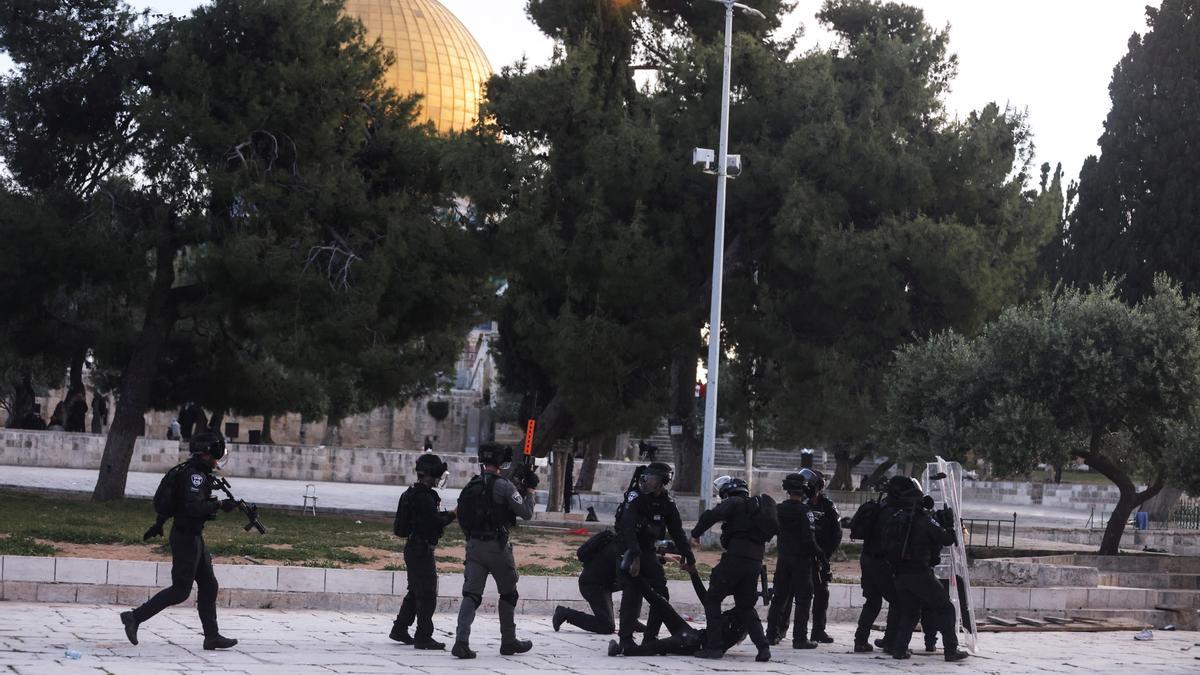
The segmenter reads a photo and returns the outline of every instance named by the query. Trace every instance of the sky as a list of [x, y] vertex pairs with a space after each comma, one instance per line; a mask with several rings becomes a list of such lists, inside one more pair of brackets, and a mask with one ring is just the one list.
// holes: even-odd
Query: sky
[[[931, 25], [950, 28], [951, 48], [960, 58], [959, 73], [946, 104], [951, 114], [962, 117], [992, 101], [1027, 111], [1036, 149], [1035, 162], [1062, 163], [1068, 179], [1076, 178], [1084, 158], [1099, 151], [1096, 144], [1110, 106], [1107, 89], [1113, 68], [1126, 51], [1130, 34], [1145, 31], [1144, 9], [1147, 4], [1158, 6], [1162, 0], [908, 0], [908, 4], [923, 8]], [[473, 33], [497, 70], [524, 57], [533, 65], [547, 62], [553, 46], [524, 15], [525, 0], [441, 0]], [[804, 48], [831, 42], [831, 38], [813, 18], [823, 0], [798, 0], [797, 8], [784, 22], [786, 30], [805, 28]], [[181, 15], [200, 3], [195, 0], [132, 0], [132, 4]]]

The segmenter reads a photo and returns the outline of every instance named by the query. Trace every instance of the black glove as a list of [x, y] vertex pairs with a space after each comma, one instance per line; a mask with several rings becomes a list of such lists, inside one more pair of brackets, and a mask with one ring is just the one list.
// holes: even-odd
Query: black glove
[[828, 563], [822, 565], [820, 572], [820, 579], [823, 584], [828, 584], [832, 582], [833, 577], [831, 569]]
[[161, 522], [156, 522], [143, 534], [143, 541], [149, 541], [151, 538], [163, 536], [164, 532], [163, 527]]
[[237, 502], [233, 499], [226, 499], [221, 501], [220, 505], [220, 509], [224, 512], [228, 513], [234, 511], [238, 506]]
[[534, 490], [540, 484], [540, 480], [535, 472], [531, 471], [523, 477], [523, 483], [527, 489]]

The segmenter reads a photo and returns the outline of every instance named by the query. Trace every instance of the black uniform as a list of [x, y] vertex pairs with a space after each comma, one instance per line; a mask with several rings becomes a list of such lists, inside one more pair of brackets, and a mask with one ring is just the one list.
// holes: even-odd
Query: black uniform
[[[669, 537], [688, 563], [695, 560], [682, 525], [678, 508], [667, 492], [658, 495], [652, 493], [638, 494], [625, 504], [618, 526], [618, 534], [621, 538], [626, 554], [640, 558], [640, 577], [651, 589], [665, 599], [669, 599], [665, 574], [656, 554], [653, 542]], [[623, 591], [620, 607], [618, 635], [623, 643], [630, 642], [641, 611], [643, 594], [626, 571], [618, 571], [618, 579]], [[646, 638], [655, 639], [662, 624], [660, 612], [651, 606], [645, 633]]]
[[[840, 515], [832, 501], [820, 494], [814, 503], [810, 504], [815, 521], [814, 527], [818, 543], [827, 557], [825, 566], [828, 566], [828, 558], [834, 555], [840, 547], [843, 537], [840, 521]], [[820, 567], [814, 566], [812, 573], [814, 586], [812, 616], [812, 636], [824, 635], [827, 622], [827, 612], [830, 598], [829, 581], [822, 576]], [[798, 622], [796, 636], [801, 635], [803, 627]]]
[[[394, 624], [405, 630], [416, 621], [414, 641], [419, 644], [431, 640], [433, 633], [432, 616], [437, 606], [438, 584], [434, 551], [445, 527], [454, 520], [454, 514], [440, 509], [440, 495], [426, 484], [419, 482], [410, 487], [400, 499], [411, 515], [413, 526], [412, 533], [407, 539], [403, 553], [408, 583], [407, 591]], [[400, 507], [399, 504], [393, 531], [397, 536], [401, 536]]]
[[617, 589], [617, 567], [621, 548], [619, 540], [614, 535], [603, 547], [591, 553], [584, 565], [578, 580], [578, 584], [581, 596], [590, 604], [591, 614], [567, 608], [562, 610], [562, 621], [586, 631], [601, 634], [613, 634], [616, 630], [616, 625], [611, 594]]
[[[954, 534], [944, 528], [927, 511], [918, 509], [914, 516], [907, 508], [892, 516], [887, 532], [890, 540], [887, 545], [895, 580], [898, 601], [902, 616], [897, 626], [893, 652], [906, 652], [919, 614], [926, 623], [925, 629], [942, 633], [945, 651], [949, 654], [958, 651], [957, 635], [954, 629], [955, 611], [944, 587], [935, 575], [930, 563], [939, 556], [942, 547], [953, 544]], [[902, 538], [911, 517], [911, 527], [907, 548], [903, 546]]]
[[189, 596], [194, 582], [198, 589], [196, 605], [205, 637], [215, 637], [219, 634], [216, 616], [216, 601], [218, 586], [211, 559], [202, 536], [205, 522], [213, 517], [221, 504], [212, 495], [212, 483], [211, 468], [194, 456], [177, 475], [175, 490], [178, 508], [169, 535], [169, 542], [172, 555], [171, 586], [161, 591], [131, 613], [137, 623], [145, 622], [166, 608], [184, 602]]
[[733, 611], [740, 616], [751, 640], [760, 650], [768, 645], [760, 620], [755, 610], [760, 572], [766, 543], [752, 533], [752, 519], [756, 503], [754, 499], [735, 494], [724, 499], [715, 507], [702, 513], [691, 535], [696, 539], [718, 522], [723, 522], [721, 542], [725, 550], [718, 565], [713, 569], [704, 603], [707, 622], [705, 646], [708, 650], [721, 651], [725, 649], [722, 633], [721, 603], [726, 597], [733, 596], [735, 604]]
[[863, 542], [862, 554], [860, 558], [861, 582], [864, 601], [855, 635], [855, 645], [868, 644], [872, 627], [880, 612], [885, 599], [890, 606], [883, 641], [885, 650], [890, 650], [895, 640], [896, 627], [901, 614], [896, 601], [896, 590], [892, 572], [884, 552], [885, 529], [896, 510], [884, 497], [869, 535]]
[[[778, 539], [778, 560], [774, 577], [774, 594], [768, 615], [768, 625], [766, 633], [769, 641], [775, 642], [787, 632], [790, 611], [794, 600], [797, 625], [807, 624], [813, 596], [812, 571], [818, 561], [824, 561], [828, 558], [816, 540], [814, 528], [815, 519], [805, 501], [789, 499], [779, 504], [777, 511], [780, 524], [780, 533]], [[807, 637], [798, 634], [800, 641]]]
[[[681, 617], [666, 599], [653, 590], [639, 578], [634, 582], [650, 606], [661, 618], [671, 637], [659, 640], [644, 640], [641, 645], [626, 644], [620, 653], [626, 656], [682, 655], [691, 656], [704, 647], [709, 633], [707, 628], [698, 630]], [[719, 632], [724, 652], [746, 639], [748, 633], [743, 614], [735, 608], [722, 612]], [[708, 593], [697, 575], [693, 575], [693, 585], [702, 603]]]

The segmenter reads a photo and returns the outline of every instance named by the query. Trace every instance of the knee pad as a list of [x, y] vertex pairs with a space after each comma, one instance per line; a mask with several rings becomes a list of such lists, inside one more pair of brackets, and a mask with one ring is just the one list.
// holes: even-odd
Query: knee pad
[[500, 601], [508, 604], [514, 608], [519, 598], [519, 593], [515, 589], [510, 593], [500, 594], [499, 597]]
[[463, 594], [464, 598], [473, 602], [476, 609], [480, 606], [482, 602], [482, 598], [481, 594], [465, 592]]

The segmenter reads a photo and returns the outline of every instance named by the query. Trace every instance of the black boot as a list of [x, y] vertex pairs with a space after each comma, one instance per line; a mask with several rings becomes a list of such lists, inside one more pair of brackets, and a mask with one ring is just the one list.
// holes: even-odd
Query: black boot
[[969, 653], [964, 651], [960, 651], [956, 648], [955, 650], [946, 652], [944, 657], [946, 662], [954, 662], [963, 660], [969, 657]]
[[460, 659], [472, 659], [476, 658], [476, 652], [472, 651], [467, 642], [455, 642], [451, 650], [452, 655]]
[[528, 640], [518, 640], [508, 643], [502, 643], [500, 647], [500, 655], [512, 655], [525, 653], [531, 650], [532, 646], [532, 642]]
[[758, 662], [766, 662], [770, 661], [771, 657], [771, 653], [768, 645], [763, 645], [758, 647], [758, 651], [755, 660]]
[[912, 655], [911, 649], [903, 648], [899, 648], [892, 651], [891, 654], [894, 659], [901, 660], [910, 659]]
[[723, 658], [724, 652], [717, 649], [704, 648], [692, 655], [697, 658], [716, 660]]
[[833, 638], [828, 635], [824, 630], [814, 630], [811, 635], [811, 641], [824, 644], [830, 644], [834, 642]]
[[567, 608], [562, 606], [557, 606], [554, 611], [552, 618], [552, 626], [554, 631], [558, 632], [566, 619]]
[[390, 639], [407, 645], [411, 645], [414, 643], [414, 639], [408, 632], [407, 627], [395, 622], [389, 634]]
[[792, 643], [792, 649], [815, 649], [819, 646], [815, 642], [809, 641], [802, 639], [794, 639]]
[[445, 650], [445, 644], [428, 637], [427, 639], [418, 640], [414, 640], [414, 648], [420, 650]]
[[610, 640], [608, 646], [607, 654], [611, 657], [620, 656], [623, 652], [623, 648], [620, 643], [616, 640]]
[[854, 653], [869, 653], [875, 651], [871, 644], [864, 642], [860, 643], [855, 643], [854, 648]]
[[120, 618], [123, 624], [125, 633], [131, 644], [138, 645], [138, 640], [137, 633], [140, 624], [134, 619], [132, 611], [127, 611], [120, 614]]
[[226, 649], [234, 647], [238, 644], [237, 640], [224, 637], [218, 634], [210, 636], [205, 636], [202, 649], [210, 651], [220, 649]]

